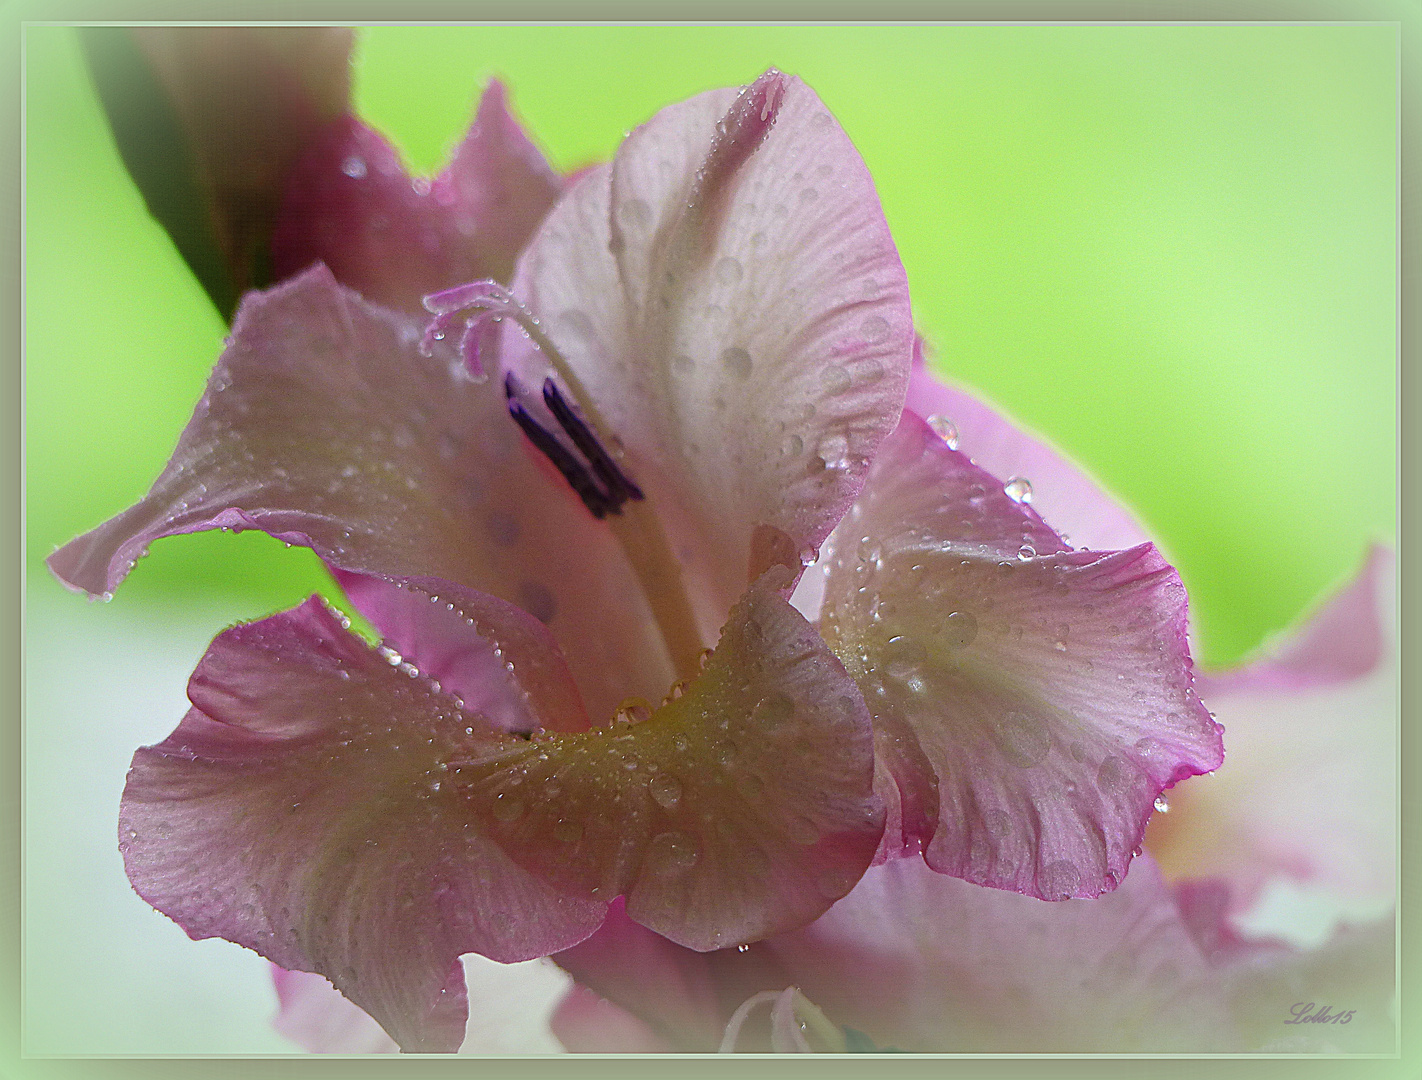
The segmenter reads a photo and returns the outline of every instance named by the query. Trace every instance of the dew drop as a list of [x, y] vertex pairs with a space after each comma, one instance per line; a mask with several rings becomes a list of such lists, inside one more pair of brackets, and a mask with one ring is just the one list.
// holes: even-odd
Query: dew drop
[[618, 722], [627, 723], [640, 723], [650, 718], [652, 711], [650, 704], [642, 697], [630, 697], [625, 699], [619, 704], [615, 717]]
[[1170, 807], [1166, 795], [1162, 794], [1156, 797], [1153, 804], [1155, 811], [1163, 814], [1169, 812]]
[[837, 899], [848, 893], [853, 887], [857, 879], [853, 873], [843, 868], [831, 868], [823, 871], [815, 877], [816, 889], [825, 897], [831, 899]]
[[742, 944], [737, 947], [737, 953], [745, 953], [749, 951], [750, 946], [747, 944]]
[[510, 823], [518, 819], [523, 813], [524, 808], [522, 802], [511, 798], [506, 793], [500, 793], [496, 798], [493, 810], [493, 815], [497, 821], [504, 823]]
[[753, 718], [756, 723], [766, 726], [772, 726], [784, 723], [793, 717], [795, 709], [793, 699], [782, 693], [776, 692], [769, 695], [756, 706], [753, 713]]
[[1118, 793], [1122, 791], [1128, 786], [1129, 778], [1129, 771], [1124, 761], [1117, 756], [1108, 756], [1103, 760], [1098, 768], [1097, 777], [1098, 786], [1109, 793]]
[[650, 793], [655, 802], [664, 809], [672, 809], [679, 803], [682, 793], [682, 785], [675, 778], [665, 774], [657, 774], [650, 783]]
[[363, 179], [367, 174], [367, 167], [365, 161], [357, 155], [350, 155], [344, 159], [341, 165], [341, 171], [348, 177], [355, 179]]
[[883, 657], [887, 673], [896, 677], [903, 677], [913, 673], [927, 658], [927, 650], [921, 642], [899, 635], [890, 638], [883, 651]]
[[746, 379], [750, 376], [753, 366], [750, 354], [744, 348], [736, 347], [732, 347], [724, 349], [720, 356], [720, 361], [724, 369], [733, 377], [740, 380]]
[[992, 809], [983, 814], [983, 823], [989, 834], [996, 838], [1003, 838], [1011, 832], [1011, 819], [1007, 813], [999, 809]]
[[575, 820], [561, 819], [555, 825], [553, 831], [555, 838], [564, 843], [573, 843], [581, 839], [584, 831], [581, 823]]
[[936, 414], [928, 418], [929, 426], [944, 442], [952, 450], [958, 450], [959, 434], [955, 424], [947, 417], [941, 414]]
[[1032, 500], [1032, 486], [1027, 479], [1020, 477], [1011, 477], [1004, 486], [1004, 491], [1011, 500], [1020, 504], [1030, 504]]
[[718, 283], [724, 286], [736, 285], [742, 278], [743, 274], [742, 264], [736, 258], [727, 256], [721, 259], [715, 264], [715, 276]]
[[953, 611], [946, 618], [940, 630], [940, 639], [946, 647], [953, 650], [965, 648], [975, 640], [978, 632], [978, 621], [972, 613], [965, 611]]
[[860, 334], [865, 341], [871, 344], [882, 342], [888, 338], [890, 331], [889, 323], [881, 316], [873, 315], [863, 320], [860, 326]]
[[684, 872], [695, 865], [700, 854], [695, 838], [684, 832], [672, 831], [657, 835], [651, 842], [648, 852], [648, 859], [656, 870], [668, 874]]
[[820, 375], [821, 382], [826, 391], [831, 394], [839, 394], [850, 388], [852, 380], [849, 371], [838, 363], [830, 363], [821, 370]]
[[1029, 561], [1037, 556], [1036, 548], [1031, 543], [1024, 543], [1018, 550], [1017, 555], [1019, 560], [1024, 561]]

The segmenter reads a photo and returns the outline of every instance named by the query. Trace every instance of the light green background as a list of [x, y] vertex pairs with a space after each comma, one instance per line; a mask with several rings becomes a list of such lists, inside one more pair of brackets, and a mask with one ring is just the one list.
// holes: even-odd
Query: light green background
[[[1228, 663], [1289, 622], [1359, 562], [1370, 539], [1392, 539], [1395, 514], [1396, 29], [1389, 26], [386, 28], [366, 33], [357, 55], [356, 102], [362, 114], [393, 137], [417, 169], [433, 170], [463, 130], [484, 80], [496, 73], [510, 84], [516, 110], [560, 169], [608, 157], [623, 133], [663, 105], [712, 86], [747, 82], [771, 64], [806, 78], [840, 119], [868, 161], [909, 273], [917, 321], [944, 372], [976, 389], [1075, 456], [1136, 509], [1184, 575], [1205, 661]], [[225, 329], [126, 179], [67, 28], [29, 28], [26, 49], [26, 463], [27, 499], [26, 1028], [35, 1051], [281, 1050], [265, 1024], [272, 1002], [260, 960], [223, 942], [192, 943], [128, 891], [113, 843], [117, 800], [131, 749], [164, 736], [181, 715], [184, 676], [223, 622], [268, 613], [326, 585], [315, 559], [250, 532], [162, 540], [109, 607], [90, 607], [47, 577], [43, 556], [138, 498], [163, 465], [217, 355]]]

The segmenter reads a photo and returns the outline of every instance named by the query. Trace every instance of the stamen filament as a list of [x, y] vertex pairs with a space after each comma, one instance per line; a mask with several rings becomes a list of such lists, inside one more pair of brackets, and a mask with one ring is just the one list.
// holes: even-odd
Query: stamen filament
[[[505, 382], [511, 415], [530, 440], [556, 466], [595, 517], [607, 521], [634, 570], [666, 646], [677, 678], [688, 681], [698, 674], [703, 643], [686, 590], [682, 573], [661, 522], [644, 499], [643, 493], [606, 449], [616, 446], [607, 423], [582, 382], [541, 327], [537, 318], [498, 282], [484, 279], [424, 297], [424, 306], [435, 316], [426, 330], [420, 349], [428, 356], [434, 345], [462, 320], [461, 354], [477, 378], [483, 374], [478, 354], [478, 330], [487, 320], [514, 318], [543, 355], [578, 406], [577, 414], [551, 379], [544, 384], [544, 401], [587, 462], [587, 467], [553, 435], [536, 422], [523, 405], [514, 400], [513, 383]], [[593, 474], [606, 486], [605, 492], [593, 479]]]

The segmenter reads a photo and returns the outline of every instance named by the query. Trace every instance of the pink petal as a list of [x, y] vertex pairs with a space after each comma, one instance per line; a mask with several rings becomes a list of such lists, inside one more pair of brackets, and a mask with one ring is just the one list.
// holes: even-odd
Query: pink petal
[[867, 712], [839, 663], [797, 612], [775, 594], [756, 587], [734, 608], [715, 652], [679, 698], [669, 698], [647, 721], [535, 741], [514, 757], [473, 759], [451, 765], [451, 780], [470, 806], [488, 806], [498, 821], [495, 838], [521, 863], [572, 894], [609, 899], [622, 894], [630, 918], [677, 942], [701, 950], [755, 940], [811, 920], [851, 888], [871, 859], [884, 823], [872, 790], [872, 735]]
[[618, 1054], [675, 1052], [676, 1047], [659, 1038], [646, 1022], [584, 987], [575, 985], [560, 1003], [552, 1019], [553, 1031], [565, 1048], [572, 1053]]
[[[1055, 900], [1110, 891], [1122, 879], [1159, 792], [1190, 775], [1216, 768], [1222, 759], [1220, 732], [1190, 688], [1192, 672], [1185, 636], [1185, 596], [1178, 577], [1150, 545], [1113, 553], [1070, 552], [1033, 510], [1011, 499], [999, 482], [951, 449], [911, 412], [881, 449], [859, 502], [832, 539], [821, 630], [856, 678], [874, 715], [880, 739], [909, 746], [916, 740], [938, 776], [938, 818], [925, 858], [934, 869], [975, 882]], [[905, 806], [923, 798], [915, 771], [889, 758]]]
[[[219, 635], [189, 684], [194, 707], [166, 742], [136, 754], [123, 800], [121, 846], [134, 888], [195, 938], [222, 936], [256, 950], [288, 970], [319, 971], [406, 1048], [455, 1050], [464, 1034], [464, 983], [456, 957], [470, 950], [507, 963], [566, 948], [594, 930], [611, 899], [625, 893], [632, 918], [696, 949], [743, 942], [805, 923], [849, 890], [871, 860], [883, 816], [872, 797], [871, 726], [851, 682], [811, 628], [776, 594], [754, 589], [735, 610], [717, 650], [684, 692], [641, 723], [529, 741], [504, 734], [388, 650], [372, 651], [317, 602]], [[490, 641], [526, 633], [517, 610], [485, 603], [475, 620]]]
[[168, 466], [141, 503], [54, 553], [49, 565], [65, 583], [93, 594], [111, 593], [154, 538], [221, 527], [262, 529], [281, 539], [313, 547], [329, 564], [354, 573], [396, 578], [434, 577], [489, 593], [543, 618], [564, 653], [591, 716], [605, 721], [626, 695], [661, 696], [674, 675], [631, 568], [616, 541], [529, 446], [509, 418], [501, 387], [471, 382], [455, 356], [425, 358], [418, 352], [419, 323], [368, 304], [318, 267], [265, 293], [248, 294], [236, 319], [231, 339]]
[[279, 1010], [273, 1024], [277, 1031], [309, 1052], [322, 1053], [373, 1054], [397, 1052], [398, 1046], [370, 1016], [336, 990], [326, 978], [311, 972], [292, 972], [272, 965], [273, 980], [278, 996]]
[[[906, 280], [866, 168], [846, 135], [807, 86], [772, 71], [744, 91], [713, 91], [664, 110], [628, 137], [610, 166], [591, 171], [570, 188], [521, 257], [513, 290], [537, 316], [624, 448], [628, 470], [665, 524], [686, 575], [703, 632], [709, 637], [749, 581], [774, 562], [786, 562], [796, 574], [853, 500], [876, 448], [900, 415], [913, 338]], [[502, 355], [530, 386], [539, 384], [548, 366], [520, 330], [506, 321]]]
[[189, 682], [192, 709], [167, 741], [136, 753], [121, 806], [120, 845], [130, 879], [141, 896], [198, 939], [218, 935], [251, 948], [288, 970], [318, 971], [376, 1020], [405, 1050], [455, 1050], [465, 1036], [466, 996], [459, 956], [472, 950], [506, 962], [540, 956], [584, 938], [600, 922], [605, 904], [568, 895], [517, 866], [493, 839], [490, 819], [462, 802], [447, 766], [450, 760], [517, 755], [528, 743], [495, 731], [422, 678], [399, 669], [342, 628], [336, 617], [314, 599], [292, 611], [220, 634]]
[[1209, 876], [1229, 881], [1235, 904], [1247, 907], [1273, 877], [1283, 875], [1361, 905], [1384, 903], [1393, 896], [1396, 880], [1397, 627], [1394, 556], [1377, 547], [1370, 552], [1357, 577], [1265, 657], [1239, 669], [1199, 680], [1200, 691], [1227, 731], [1230, 751], [1225, 764], [1210, 780], [1172, 793], [1170, 813], [1151, 825], [1150, 844], [1172, 876]]
[[[1214, 884], [1172, 891], [1148, 855], [1136, 861], [1120, 889], [1101, 898], [1052, 904], [939, 875], [917, 860], [897, 860], [871, 869], [852, 892], [811, 925], [737, 951], [694, 954], [611, 917], [595, 935], [557, 958], [581, 983], [637, 1017], [682, 1052], [706, 1050], [705, 1031], [728, 1020], [738, 1004], [758, 994], [795, 984], [836, 1024], [865, 1033], [876, 1046], [923, 1053], [1246, 1053], [1264, 1050], [1387, 1052], [1395, 1035], [1390, 1016], [1394, 980], [1392, 920], [1344, 930], [1320, 950], [1296, 950], [1271, 942], [1246, 942], [1224, 923]], [[1311, 1000], [1359, 1010], [1350, 1028], [1285, 1026], [1295, 1004]]]
[[316, 261], [325, 261], [339, 280], [373, 301], [418, 314], [422, 295], [477, 278], [510, 279], [516, 257], [564, 186], [509, 113], [503, 86], [495, 80], [485, 90], [472, 125], [444, 171], [431, 182], [410, 178], [394, 149], [380, 135], [350, 116], [331, 128], [301, 160], [290, 180], [272, 244], [273, 269], [277, 279], [295, 274]]
[[[768, 962], [764, 948], [757, 945], [745, 951], [730, 949], [703, 953], [684, 948], [634, 922], [620, 903], [613, 903], [603, 924], [594, 935], [553, 959], [576, 978], [580, 986], [640, 1018], [659, 1041], [678, 1051], [711, 1052], [719, 1046], [725, 1026], [738, 1005], [752, 994], [773, 987], [783, 987], [787, 980], [779, 966]], [[559, 1032], [569, 1049], [584, 1049], [573, 1045]]]
[[[764, 944], [800, 987], [837, 1022], [864, 1032], [877, 1044], [921, 1052], [1105, 1053], [1134, 1052], [1236, 1053], [1265, 1050], [1300, 1031], [1299, 1050], [1316, 1052], [1335, 1040], [1348, 1052], [1390, 1050], [1393, 1030], [1387, 1014], [1393, 987], [1390, 924], [1346, 933], [1324, 949], [1304, 953], [1266, 944], [1205, 956], [1193, 928], [1149, 857], [1137, 860], [1127, 880], [1109, 897], [1049, 904], [934, 874], [916, 860], [899, 860], [870, 870], [857, 889], [812, 925]], [[1294, 1003], [1310, 999], [1360, 1011], [1357, 1029], [1285, 1027]]]
[[484, 717], [493, 726], [503, 731], [582, 731], [591, 725], [555, 640], [541, 623], [520, 609], [484, 594], [433, 578], [384, 579], [337, 570], [335, 576], [352, 602], [381, 632], [384, 643], [462, 702], [463, 707]]
[[[569, 976], [547, 960], [535, 960], [514, 964], [499, 964], [473, 954], [462, 960], [469, 1001], [469, 1018], [460, 1054], [557, 1053], [562, 1049], [550, 1026], [559, 1002], [573, 989]], [[271, 969], [279, 1001], [279, 1011], [273, 1026], [307, 1052], [355, 1054], [394, 1052], [397, 1048], [376, 1022], [337, 991], [326, 979], [312, 973], [288, 972], [272, 964]]]
[[1032, 506], [1076, 547], [1103, 550], [1127, 549], [1152, 540], [1128, 508], [1103, 490], [1092, 478], [1037, 436], [1033, 436], [972, 394], [938, 380], [924, 361], [921, 338], [916, 343], [913, 371], [904, 406], [924, 418], [933, 418], [941, 424], [951, 423], [957, 434], [957, 447], [984, 470], [1005, 480], [1017, 477], [1030, 481]]

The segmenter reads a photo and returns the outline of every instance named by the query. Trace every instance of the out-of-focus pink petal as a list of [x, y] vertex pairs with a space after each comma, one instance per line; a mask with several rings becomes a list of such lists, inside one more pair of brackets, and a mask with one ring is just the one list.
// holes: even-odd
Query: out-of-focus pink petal
[[[688, 580], [703, 635], [710, 638], [748, 582], [773, 562], [798, 572], [852, 501], [878, 444], [898, 419], [908, 373], [913, 335], [905, 276], [863, 160], [816, 96], [798, 80], [772, 71], [744, 91], [713, 91], [664, 110], [629, 136], [610, 165], [587, 173], [561, 199], [520, 259], [513, 290], [540, 319], [625, 450], [627, 468], [663, 520]], [[541, 381], [548, 363], [507, 319], [501, 355], [532, 386]]]
[[1172, 793], [1170, 813], [1153, 821], [1148, 843], [1172, 877], [1217, 877], [1229, 881], [1234, 904], [1247, 907], [1271, 878], [1284, 875], [1351, 901], [1381, 903], [1393, 895], [1396, 879], [1397, 628], [1394, 556], [1375, 547], [1354, 580], [1264, 658], [1235, 671], [1200, 679], [1200, 693], [1226, 729], [1229, 752], [1225, 765], [1212, 778]]
[[[1185, 595], [1177, 575], [1150, 545], [1114, 553], [1070, 552], [1030, 507], [1013, 500], [999, 482], [947, 446], [920, 418], [905, 412], [902, 424], [882, 446], [860, 499], [833, 538], [821, 627], [826, 639], [854, 675], [874, 715], [881, 746], [917, 742], [938, 776], [938, 817], [925, 857], [933, 868], [971, 881], [1054, 900], [1098, 894], [1116, 887], [1141, 839], [1155, 796], [1183, 778], [1218, 767], [1222, 758], [1220, 732], [1191, 689], [1191, 664], [1185, 637]], [[905, 803], [922, 798], [912, 770], [897, 767], [896, 750], [886, 756]]]
[[337, 570], [334, 574], [354, 606], [378, 628], [385, 644], [462, 702], [462, 707], [480, 715], [501, 731], [584, 731], [590, 723], [555, 640], [541, 623], [519, 608], [482, 593], [434, 578], [384, 579]]
[[619, 1054], [676, 1052], [677, 1047], [658, 1037], [646, 1022], [583, 986], [576, 985], [571, 988], [555, 1010], [552, 1020], [553, 1032], [566, 1050], [575, 1053]]
[[1319, 948], [1254, 953], [1216, 971], [1221, 999], [1225, 1001], [1238, 1031], [1237, 1044], [1245, 1050], [1281, 1054], [1394, 1054], [1398, 1052], [1396, 945], [1396, 918], [1392, 915], [1360, 925], [1343, 925]]
[[[1321, 950], [1295, 951], [1267, 943], [1202, 952], [1199, 909], [1192, 925], [1151, 859], [1143, 857], [1115, 893], [1093, 900], [1050, 904], [936, 875], [916, 860], [899, 860], [871, 869], [857, 889], [812, 925], [763, 944], [793, 979], [834, 1021], [866, 1033], [876, 1044], [923, 1052], [1255, 1052], [1292, 1038], [1301, 1051], [1318, 1052], [1334, 1041], [1350, 1052], [1391, 1049], [1390, 1000], [1394, 983], [1389, 923], [1346, 933]], [[1294, 1003], [1311, 1000], [1359, 1010], [1357, 1028], [1286, 1026]]]
[[[551, 1022], [559, 1002], [573, 990], [570, 977], [546, 959], [502, 965], [473, 954], [462, 960], [469, 1003], [469, 1019], [460, 1052], [464, 1054], [557, 1053], [562, 1049], [552, 1030]], [[394, 1052], [398, 1047], [374, 1020], [338, 992], [326, 979], [312, 973], [288, 972], [273, 964], [271, 968], [280, 1007], [273, 1026], [308, 1052], [354, 1054]]]
[[621, 901], [612, 905], [602, 926], [589, 938], [553, 958], [588, 990], [641, 1018], [661, 1042], [678, 1051], [711, 1052], [719, 1046], [726, 1023], [741, 1002], [764, 989], [784, 986], [788, 979], [759, 944], [744, 951], [731, 949], [702, 953], [684, 948], [630, 920]]
[[592, 717], [606, 721], [626, 695], [660, 696], [674, 678], [635, 576], [617, 542], [526, 443], [508, 416], [501, 387], [471, 382], [457, 357], [419, 354], [420, 323], [367, 303], [318, 267], [267, 292], [248, 295], [236, 319], [231, 339], [169, 463], [143, 501], [50, 556], [50, 567], [68, 585], [95, 594], [111, 592], [154, 538], [221, 527], [262, 529], [281, 539], [310, 546], [329, 564], [351, 572], [387, 577], [436, 577], [491, 594], [540, 618], [559, 643]]
[[317, 971], [373, 1017], [406, 1050], [455, 1050], [464, 1038], [466, 995], [459, 955], [472, 950], [506, 962], [541, 956], [580, 940], [598, 926], [606, 905], [567, 894], [513, 863], [495, 838], [491, 808], [467, 802], [453, 780], [452, 760], [516, 758], [529, 743], [495, 730], [412, 670], [400, 668], [342, 628], [336, 617], [314, 599], [294, 610], [219, 635], [189, 682], [193, 708], [167, 741], [136, 753], [120, 809], [120, 845], [130, 879], [141, 896], [197, 939], [218, 935], [253, 949], [288, 970]]
[[278, 279], [294, 274], [318, 260], [328, 265], [339, 280], [375, 302], [419, 314], [422, 295], [481, 277], [509, 281], [517, 256], [564, 186], [508, 111], [504, 86], [493, 80], [484, 93], [472, 125], [444, 171], [432, 181], [409, 176], [395, 151], [384, 138], [351, 116], [332, 126], [298, 164], [290, 180], [272, 243], [273, 270]]
[[670, 698], [645, 721], [526, 743], [526, 751], [511, 758], [472, 760], [451, 765], [451, 782], [470, 804], [489, 805], [499, 822], [494, 835], [512, 857], [572, 894], [610, 899], [624, 894], [630, 918], [677, 942], [701, 950], [753, 941], [813, 919], [852, 887], [869, 863], [882, 831], [883, 814], [872, 794], [872, 732], [867, 711], [842, 667], [800, 615], [776, 594], [757, 586], [733, 609], [716, 650], [680, 698]]
[[1100, 550], [1126, 549], [1152, 540], [1127, 507], [1103, 490], [1093, 479], [1039, 437], [1030, 434], [974, 395], [938, 380], [924, 362], [921, 339], [916, 342], [915, 359], [904, 406], [923, 418], [933, 418], [945, 431], [951, 422], [958, 448], [984, 470], [1004, 480], [1020, 477], [1030, 483], [1032, 505], [1073, 547]]
[[397, 1052], [399, 1047], [374, 1019], [335, 989], [327, 979], [315, 973], [289, 971], [272, 964], [272, 975], [278, 998], [278, 1013], [273, 1023], [278, 1032], [311, 1053], [369, 1054]]
[[[705, 1050], [705, 1029], [730, 1019], [738, 1005], [755, 997], [774, 998], [785, 985], [798, 986], [831, 1021], [881, 1047], [927, 1053], [1202, 1053], [1303, 1052], [1387, 1052], [1392, 1048], [1394, 972], [1391, 919], [1342, 931], [1319, 950], [1295, 950], [1271, 941], [1246, 941], [1227, 925], [1218, 882], [1172, 891], [1148, 855], [1137, 860], [1119, 890], [1096, 899], [1051, 904], [936, 874], [918, 860], [897, 860], [872, 868], [851, 893], [811, 925], [737, 951], [695, 954], [610, 918], [597, 934], [557, 958], [578, 980], [644, 1021], [679, 1051]], [[1357, 1011], [1350, 1026], [1287, 1025], [1297, 1005], [1311, 1001]], [[744, 1027], [737, 1048], [770, 1049], [769, 1031], [761, 1027], [748, 1047]]]
[[866, 1033], [876, 1044], [921, 1052], [1010, 1052], [1197, 1051], [1216, 1048], [1213, 1031], [1225, 1020], [1223, 1006], [1198, 989], [1207, 965], [1179, 920], [1171, 894], [1148, 859], [1138, 859], [1118, 891], [1098, 899], [1051, 904], [937, 875], [917, 860], [905, 858], [872, 869], [857, 889], [814, 924], [766, 945], [808, 995], [839, 1023]]

